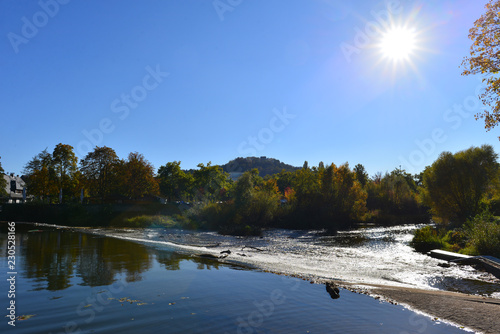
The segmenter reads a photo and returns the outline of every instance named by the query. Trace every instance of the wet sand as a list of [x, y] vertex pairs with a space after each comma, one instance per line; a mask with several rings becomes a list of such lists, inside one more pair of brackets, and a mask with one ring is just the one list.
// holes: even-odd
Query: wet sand
[[384, 297], [385, 299], [409, 306], [413, 309], [423, 312], [436, 318], [454, 323], [479, 332], [496, 334], [500, 333], [500, 299], [443, 291], [434, 291], [396, 287], [386, 287], [381, 286], [369, 289], [370, 293]]

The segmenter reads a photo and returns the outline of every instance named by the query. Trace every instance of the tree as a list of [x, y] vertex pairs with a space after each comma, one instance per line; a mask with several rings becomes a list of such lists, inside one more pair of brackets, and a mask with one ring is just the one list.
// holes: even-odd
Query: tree
[[185, 173], [180, 167], [180, 161], [172, 161], [174, 162], [169, 162], [165, 165], [160, 167], [158, 170], [158, 174], [159, 186], [161, 194], [167, 198], [169, 202], [174, 200], [178, 200], [185, 199], [189, 197], [189, 193], [192, 188], [194, 180], [193, 176], [189, 173]]
[[286, 188], [291, 188], [292, 186], [295, 173], [283, 170], [281, 172], [275, 175], [275, 177], [277, 180], [277, 184], [281, 192], [284, 192]]
[[0, 197], [2, 197], [8, 195], [6, 191], [7, 183], [4, 177], [4, 173], [5, 173], [0, 161]]
[[334, 232], [340, 228], [345, 227], [353, 221], [360, 220], [365, 213], [366, 209], [366, 193], [356, 179], [356, 175], [354, 171], [350, 170], [347, 164], [342, 165], [338, 167], [332, 164], [325, 168], [315, 171], [309, 169], [301, 169], [296, 171], [293, 180], [293, 195], [289, 197], [293, 200], [289, 203], [292, 206], [290, 218], [297, 221], [300, 226], [310, 228], [325, 227]]
[[220, 200], [227, 191], [230, 186], [230, 178], [228, 173], [224, 172], [221, 167], [217, 165], [212, 165], [210, 161], [206, 166], [202, 163], [196, 165], [200, 168], [193, 172], [194, 184], [196, 191], [196, 195], [210, 200]]
[[118, 168], [120, 176], [121, 186], [121, 193], [132, 199], [140, 199], [147, 195], [156, 195], [159, 193], [159, 189], [157, 181], [155, 178], [155, 174], [153, 165], [145, 159], [143, 155], [136, 152], [129, 153], [128, 159], [121, 164]]
[[61, 144], [56, 145], [52, 154], [52, 165], [55, 172], [55, 178], [56, 178], [59, 191], [62, 191], [64, 196], [71, 195], [75, 195], [78, 181], [77, 173], [78, 171], [78, 159], [73, 151], [73, 147], [72, 146], [60, 143]]
[[42, 200], [47, 199], [50, 203], [50, 196], [58, 194], [58, 188], [52, 155], [45, 148], [43, 151], [34, 157], [25, 165], [23, 173], [25, 174], [26, 181], [29, 191], [32, 195], [37, 196]]
[[320, 179], [322, 190], [322, 196], [325, 201], [329, 211], [326, 216], [330, 218], [330, 223], [334, 229], [348, 223], [353, 220], [361, 220], [366, 210], [366, 203], [367, 195], [356, 178], [355, 172], [350, 169], [347, 163], [337, 167], [333, 164], [326, 168], [326, 171]]
[[499, 165], [497, 161], [497, 155], [489, 144], [479, 147], [473, 147], [453, 154], [449, 152], [443, 152], [435, 162], [424, 171], [423, 180], [424, 187], [423, 192], [424, 201], [429, 205], [435, 217], [444, 223], [452, 223], [452, 225], [461, 225], [468, 219], [473, 217], [481, 212], [494, 194], [498, 193], [498, 187]]
[[101, 202], [104, 202], [112, 193], [113, 188], [116, 188], [117, 179], [117, 170], [120, 160], [115, 151], [111, 148], [105, 146], [103, 147], [95, 147], [94, 151], [88, 153], [80, 163], [80, 168], [85, 185], [90, 195], [90, 196], [99, 198]]
[[356, 175], [356, 177], [359, 183], [364, 187], [368, 181], [368, 175], [366, 171], [364, 166], [362, 164], [358, 164], [354, 167], [354, 171]]
[[235, 214], [231, 218], [237, 224], [243, 225], [266, 226], [274, 219], [280, 202], [279, 201], [281, 196], [275, 179], [264, 181], [259, 175], [259, 171], [255, 168], [242, 174], [235, 184], [233, 189]]
[[[418, 200], [418, 191], [417, 186], [414, 180], [414, 176], [400, 169], [394, 169], [391, 173], [387, 173], [383, 176], [380, 174], [377, 175], [376, 180], [368, 184], [366, 188], [368, 192], [368, 207], [373, 210], [380, 210], [378, 218], [381, 221], [388, 220], [390, 215], [394, 216], [407, 215], [419, 215], [421, 212], [421, 206]], [[392, 220], [397, 218], [393, 216]]]
[[498, 75], [500, 68], [500, 0], [491, 0], [485, 5], [486, 11], [474, 24], [474, 27], [469, 30], [469, 37], [473, 42], [470, 51], [470, 56], [464, 58], [462, 65], [464, 68], [462, 75], [482, 74], [486, 76], [482, 80], [486, 85], [486, 90], [478, 96], [489, 110], [476, 114], [476, 119], [484, 118], [485, 122], [485, 128], [489, 131], [500, 122], [500, 78]]

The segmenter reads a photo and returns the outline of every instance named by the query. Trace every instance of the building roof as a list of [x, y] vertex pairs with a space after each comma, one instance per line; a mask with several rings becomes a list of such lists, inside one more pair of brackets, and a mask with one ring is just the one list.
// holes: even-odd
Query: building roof
[[[16, 176], [12, 174], [8, 175], [4, 174], [3, 176], [6, 181], [6, 185], [5, 189], [6, 193], [10, 195], [11, 198], [23, 198], [22, 192], [24, 187], [26, 187], [26, 183], [22, 179], [20, 176]], [[15, 192], [11, 192], [11, 181], [15, 181], [16, 185], [16, 190]]]

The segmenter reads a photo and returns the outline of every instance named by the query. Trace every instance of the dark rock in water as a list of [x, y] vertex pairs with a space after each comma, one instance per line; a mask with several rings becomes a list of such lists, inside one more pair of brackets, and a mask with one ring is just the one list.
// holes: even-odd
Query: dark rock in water
[[448, 268], [452, 266], [448, 263], [440, 263], [437, 265], [444, 268]]
[[207, 258], [215, 259], [219, 259], [219, 257], [211, 254], [209, 254], [203, 253], [205, 254], [201, 254], [197, 255], [200, 257]]
[[332, 282], [328, 282], [327, 284], [326, 282], [326, 290], [330, 295], [332, 299], [336, 299], [340, 298], [339, 290], [337, 286]]
[[203, 258], [216, 259], [223, 259], [227, 257], [231, 252], [229, 250], [227, 251], [222, 251], [220, 256], [215, 255], [206, 253], [199, 254], [198, 256]]

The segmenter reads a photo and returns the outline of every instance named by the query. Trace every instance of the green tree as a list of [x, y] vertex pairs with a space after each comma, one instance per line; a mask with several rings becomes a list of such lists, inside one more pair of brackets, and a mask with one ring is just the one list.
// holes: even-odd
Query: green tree
[[155, 170], [152, 164], [148, 160], [147, 161], [141, 153], [133, 152], [129, 154], [128, 159], [118, 166], [118, 170], [120, 177], [121, 193], [131, 199], [140, 199], [147, 195], [157, 195], [159, 191], [158, 183], [155, 177]]
[[120, 161], [115, 151], [111, 148], [105, 146], [103, 147], [95, 147], [94, 151], [88, 153], [83, 160], [80, 161], [80, 169], [85, 186], [91, 197], [98, 197], [102, 203], [112, 194], [118, 181], [117, 169], [119, 165]]
[[75, 196], [78, 190], [77, 188], [79, 180], [78, 177], [78, 159], [75, 154], [72, 146], [60, 143], [61, 144], [56, 145], [52, 154], [52, 167], [53, 167], [58, 188], [63, 194], [64, 198]]
[[337, 167], [333, 164], [326, 168], [325, 172], [320, 179], [322, 191], [321, 195], [326, 205], [329, 209], [325, 216], [329, 218], [330, 226], [335, 229], [352, 221], [360, 221], [366, 210], [366, 204], [367, 194], [362, 188], [360, 184], [356, 179], [356, 173], [350, 169], [347, 163]]
[[59, 190], [56, 178], [56, 173], [54, 167], [52, 155], [46, 149], [34, 157], [25, 165], [23, 173], [24, 173], [29, 193], [40, 198], [42, 200], [46, 200], [50, 203], [51, 199], [56, 199]]
[[470, 51], [470, 56], [464, 58], [462, 65], [465, 68], [461, 75], [473, 75], [478, 74], [486, 76], [482, 80], [486, 85], [485, 90], [479, 96], [485, 106], [490, 109], [476, 115], [476, 119], [484, 118], [485, 122], [485, 129], [490, 130], [498, 124], [500, 120], [500, 78], [498, 75], [500, 68], [500, 0], [491, 0], [485, 5], [486, 11], [479, 19], [474, 22], [474, 27], [469, 30], [469, 37], [473, 42]]
[[[291, 203], [300, 214], [300, 215], [312, 217], [316, 216], [314, 205], [318, 199], [319, 189], [318, 174], [313, 172], [310, 168], [303, 168], [296, 171], [293, 180], [292, 188], [294, 189], [295, 193], [295, 202]], [[312, 223], [314, 223], [314, 219], [312, 219]]]
[[255, 187], [259, 181], [262, 181], [262, 179], [258, 180], [259, 171], [256, 168], [249, 171], [244, 172], [238, 179], [235, 183], [232, 189], [232, 193], [235, 205], [237, 209], [241, 209], [243, 207], [248, 204], [254, 194]]
[[378, 218], [380, 222], [389, 223], [393, 222], [397, 223], [401, 220], [397, 217], [402, 217], [406, 220], [405, 215], [422, 215], [423, 211], [419, 201], [418, 188], [414, 180], [414, 176], [400, 169], [394, 169], [391, 173], [387, 173], [383, 176], [379, 173], [372, 182], [370, 182], [366, 188], [368, 192], [368, 197], [367, 204], [369, 209], [379, 211]]
[[362, 164], [358, 164], [354, 167], [354, 171], [356, 175], [356, 177], [359, 183], [364, 187], [367, 183], [369, 178], [364, 166]]
[[5, 172], [0, 161], [0, 197], [3, 197], [8, 195], [7, 191], [6, 193], [7, 182], [4, 177]]
[[497, 162], [497, 155], [489, 144], [479, 147], [473, 147], [453, 154], [449, 152], [443, 152], [435, 162], [423, 172], [423, 197], [437, 219], [444, 223], [452, 223], [452, 225], [461, 225], [468, 219], [473, 217], [481, 212], [489, 201], [498, 191], [499, 166]]
[[290, 203], [291, 207], [290, 212], [290, 219], [295, 220], [296, 226], [312, 228], [325, 227], [332, 231], [334, 231], [347, 226], [350, 222], [362, 219], [366, 209], [366, 193], [356, 179], [356, 175], [354, 171], [350, 170], [347, 164], [342, 165], [338, 167], [332, 164], [327, 167], [319, 170], [304, 169], [296, 170], [293, 185], [293, 195], [288, 197], [293, 199]]
[[206, 166], [202, 163], [197, 165], [199, 169], [193, 171], [194, 184], [196, 197], [198, 197], [198, 199], [219, 200], [223, 199], [230, 187], [231, 182], [229, 174], [223, 171], [221, 167], [217, 165], [212, 165], [210, 161]]
[[282, 170], [281, 172], [275, 175], [280, 192], [284, 193], [285, 189], [290, 188], [292, 187], [294, 180], [295, 173], [293, 172]]
[[192, 189], [194, 180], [193, 175], [189, 173], [185, 173], [180, 167], [181, 161], [172, 161], [174, 162], [169, 162], [165, 165], [160, 167], [158, 170], [158, 174], [159, 186], [161, 194], [167, 198], [169, 202], [176, 200], [188, 199], [191, 188]]
[[233, 190], [234, 199], [235, 215], [232, 220], [239, 225], [251, 225], [263, 227], [269, 225], [275, 217], [278, 208], [281, 195], [275, 180], [273, 179], [265, 181], [260, 177], [258, 169], [253, 169], [242, 174], [235, 184]]

